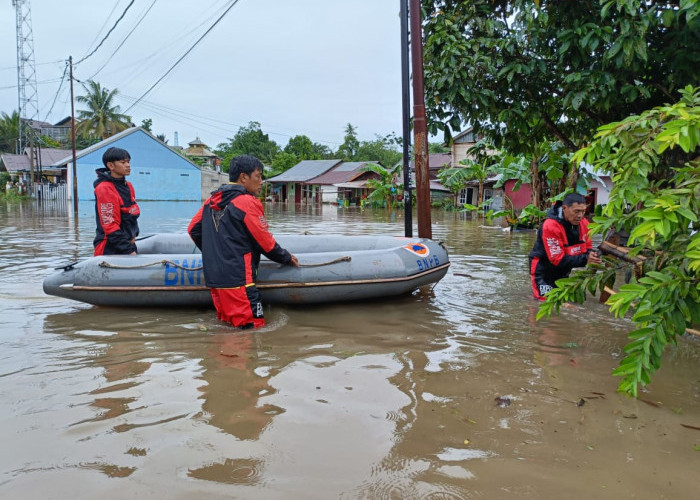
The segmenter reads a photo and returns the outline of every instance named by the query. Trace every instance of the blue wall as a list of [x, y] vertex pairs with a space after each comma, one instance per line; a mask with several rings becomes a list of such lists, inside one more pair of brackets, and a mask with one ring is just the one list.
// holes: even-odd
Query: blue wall
[[110, 147], [119, 147], [129, 151], [131, 158], [131, 173], [126, 179], [134, 185], [137, 201], [146, 200], [201, 200], [201, 171], [195, 166], [141, 129], [137, 130], [107, 144], [77, 159], [78, 199], [95, 201], [93, 183], [96, 178], [95, 169], [103, 167], [102, 154]]

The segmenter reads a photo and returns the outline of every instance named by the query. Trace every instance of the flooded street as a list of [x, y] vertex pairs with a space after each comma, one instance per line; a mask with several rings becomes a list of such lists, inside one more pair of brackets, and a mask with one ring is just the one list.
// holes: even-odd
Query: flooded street
[[[587, 498], [696, 499], [700, 450], [700, 341], [684, 338], [666, 356], [652, 383], [636, 401], [615, 392], [619, 380], [609, 374], [618, 364], [631, 322], [613, 319], [597, 301], [564, 309], [559, 317], [535, 323], [537, 305], [530, 296], [526, 259], [535, 234], [503, 232], [461, 213], [433, 211], [433, 238], [446, 244], [452, 264], [447, 276], [431, 289], [385, 301], [304, 307], [276, 306], [266, 309], [266, 328], [241, 332], [217, 322], [214, 309], [103, 309], [43, 294], [42, 281], [56, 266], [91, 255], [95, 225], [92, 204], [83, 202], [78, 222], [54, 210], [27, 202], [0, 205], [1, 246], [0, 407], [0, 497], [9, 499], [122, 498], [185, 499], [344, 499]], [[354, 209], [267, 206], [272, 233], [387, 234], [403, 236], [403, 213]], [[141, 233], [183, 232], [199, 203], [141, 202]]]

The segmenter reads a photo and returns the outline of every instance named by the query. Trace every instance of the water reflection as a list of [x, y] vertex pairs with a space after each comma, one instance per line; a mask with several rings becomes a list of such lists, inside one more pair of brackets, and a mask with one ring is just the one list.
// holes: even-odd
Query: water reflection
[[[76, 219], [68, 219], [25, 205], [0, 207], [0, 232], [6, 243], [0, 249], [2, 316], [0, 331], [0, 415], [3, 444], [14, 452], [0, 455], [0, 493], [6, 498], [43, 498], [48, 487], [57, 499], [81, 496], [112, 498], [135, 496], [194, 498], [507, 498], [517, 495], [533, 498], [599, 496], [602, 484], [610, 495], [693, 497], [694, 431], [679, 424], [693, 425], [700, 414], [698, 345], [685, 342], [667, 357], [662, 372], [644, 395], [654, 406], [620, 397], [610, 373], [618, 361], [628, 321], [611, 319], [603, 306], [592, 302], [584, 309], [568, 308], [551, 321], [533, 322], [536, 306], [530, 297], [525, 257], [532, 244], [532, 234], [506, 232], [460, 213], [433, 212], [434, 235], [450, 249], [452, 271], [433, 288], [388, 301], [308, 307], [269, 307], [267, 328], [242, 333], [217, 322], [213, 309], [102, 309], [42, 294], [41, 279], [60, 260], [90, 256], [94, 225], [91, 205]], [[379, 210], [267, 206], [273, 233], [403, 234], [403, 215]], [[199, 203], [146, 203], [142, 220], [142, 232], [183, 231]], [[663, 487], [646, 481], [658, 471], [658, 449], [666, 450]]]

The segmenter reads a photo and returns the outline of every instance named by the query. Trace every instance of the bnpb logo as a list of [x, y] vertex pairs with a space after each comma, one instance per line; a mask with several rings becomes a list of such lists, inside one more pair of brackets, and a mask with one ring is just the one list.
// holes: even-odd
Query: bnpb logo
[[415, 255], [422, 257], [427, 257], [430, 253], [429, 248], [425, 245], [421, 243], [413, 243], [402, 247]]

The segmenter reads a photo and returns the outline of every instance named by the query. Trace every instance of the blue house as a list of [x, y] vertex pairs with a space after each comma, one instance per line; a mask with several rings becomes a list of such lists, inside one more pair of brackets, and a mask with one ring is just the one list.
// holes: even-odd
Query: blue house
[[[119, 147], [127, 150], [131, 157], [131, 173], [126, 179], [133, 184], [138, 201], [153, 200], [193, 200], [200, 201], [202, 194], [202, 173], [199, 167], [184, 157], [178, 154], [145, 130], [139, 127], [133, 127], [100, 142], [76, 154], [77, 192], [78, 200], [94, 200], [94, 192], [93, 183], [96, 178], [95, 170], [103, 167], [102, 155], [110, 147]], [[73, 189], [73, 168], [72, 155], [57, 161], [54, 166], [67, 166], [68, 199], [72, 199]]]

